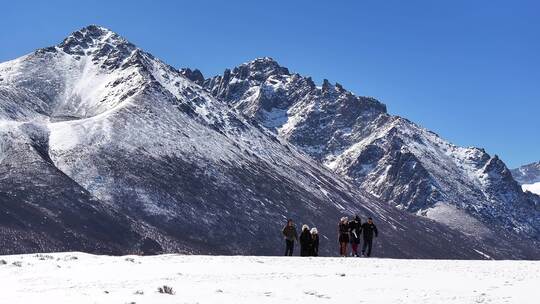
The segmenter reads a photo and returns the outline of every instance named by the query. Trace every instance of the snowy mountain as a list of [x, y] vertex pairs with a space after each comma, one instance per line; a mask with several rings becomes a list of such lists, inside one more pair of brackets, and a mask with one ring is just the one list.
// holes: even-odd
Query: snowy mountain
[[213, 95], [225, 101], [233, 108], [273, 130], [281, 138], [293, 144], [327, 167], [351, 181], [380, 200], [408, 212], [426, 217], [480, 239], [487, 239], [504, 232], [540, 241], [540, 200], [538, 196], [523, 192], [512, 176], [510, 171], [497, 156], [491, 156], [480, 148], [464, 148], [453, 145], [431, 132], [406, 119], [388, 114], [385, 105], [373, 98], [356, 96], [338, 84], [333, 85], [326, 79], [319, 88], [311, 79], [289, 71], [270, 58], [264, 57], [241, 65], [218, 76], [205, 80], [204, 85]]
[[521, 184], [531, 184], [540, 182], [540, 161], [522, 166], [518, 168], [511, 170], [512, 175], [517, 182]]
[[[344, 176], [338, 174], [303, 152], [312, 138], [306, 135], [306, 146], [287, 143], [293, 137], [277, 136], [254, 119], [238, 113], [222, 100], [200, 86], [205, 78], [196, 70], [176, 70], [107, 29], [97, 26], [89, 26], [72, 34], [61, 43], [0, 64], [0, 203], [0, 253], [59, 251], [80, 251], [117, 254], [166, 252], [269, 255], [282, 253], [284, 244], [280, 234], [285, 219], [291, 217], [301, 224], [316, 225], [321, 233], [321, 253], [335, 254], [337, 219], [343, 215], [373, 216], [381, 232], [375, 251], [378, 256], [429, 258], [540, 258], [538, 248], [505, 231], [480, 240], [423, 217], [418, 217], [399, 210], [357, 187]], [[367, 98], [363, 107], [384, 112], [384, 105]]]
[[517, 182], [521, 184], [524, 191], [529, 191], [536, 194], [540, 195], [540, 160], [539, 162], [528, 164], [512, 170], [511, 169], [512, 175]]

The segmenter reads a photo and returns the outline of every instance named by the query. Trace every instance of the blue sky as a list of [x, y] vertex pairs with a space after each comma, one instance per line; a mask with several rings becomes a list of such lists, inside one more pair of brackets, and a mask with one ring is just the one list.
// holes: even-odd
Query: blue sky
[[387, 104], [390, 113], [403, 116], [435, 132], [458, 145], [484, 147], [491, 154], [497, 154], [511, 167], [540, 160], [540, 1], [460, 1], [390, 1], [221, 1], [84, 1], [79, 4], [74, 1], [1, 1], [0, 36], [0, 62], [12, 59], [40, 48], [58, 43], [71, 32], [90, 24], [98, 24], [109, 28], [173, 66], [198, 68], [207, 76], [221, 73], [224, 69], [258, 57], [270, 56], [294, 72], [311, 76], [320, 83], [324, 78], [340, 83], [358, 95], [373, 96]]

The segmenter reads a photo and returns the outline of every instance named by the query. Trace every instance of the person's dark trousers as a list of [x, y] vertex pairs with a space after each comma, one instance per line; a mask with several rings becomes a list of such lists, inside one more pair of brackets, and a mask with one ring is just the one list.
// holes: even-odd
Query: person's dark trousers
[[[373, 239], [364, 239], [363, 245], [362, 248], [362, 254], [364, 254], [368, 257], [370, 257], [372, 248], [372, 245]], [[367, 252], [366, 250], [367, 248]]]
[[286, 247], [285, 256], [291, 256], [293, 255], [294, 245], [294, 241], [292, 240], [286, 240]]

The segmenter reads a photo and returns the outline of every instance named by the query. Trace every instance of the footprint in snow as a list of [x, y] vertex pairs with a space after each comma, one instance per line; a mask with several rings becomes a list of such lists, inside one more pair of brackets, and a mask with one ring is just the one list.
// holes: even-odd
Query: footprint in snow
[[319, 292], [313, 291], [304, 291], [304, 294], [314, 296], [318, 298], [329, 299], [330, 299], [330, 297], [326, 295], [322, 294], [317, 293]]
[[485, 293], [481, 293], [475, 300], [476, 303], [483, 303], [487, 300], [486, 297], [487, 295]]

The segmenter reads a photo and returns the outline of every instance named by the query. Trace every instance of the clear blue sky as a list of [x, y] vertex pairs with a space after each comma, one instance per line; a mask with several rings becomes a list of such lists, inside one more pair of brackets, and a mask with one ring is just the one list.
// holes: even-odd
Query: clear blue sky
[[312, 76], [318, 82], [325, 78], [339, 83], [359, 95], [373, 96], [387, 104], [389, 112], [406, 117], [436, 132], [445, 138], [459, 145], [484, 147], [491, 154], [498, 154], [511, 167], [540, 160], [540, 1], [478, 1], [472, 0], [432, 1], [397, 0], [345, 1], [86, 1], [2, 1], [0, 24], [0, 62], [15, 58], [38, 48], [56, 44], [71, 32], [89, 24], [98, 24], [109, 28], [173, 66], [198, 68], [207, 76], [220, 73], [225, 69], [260, 56], [270, 56], [293, 71]]

